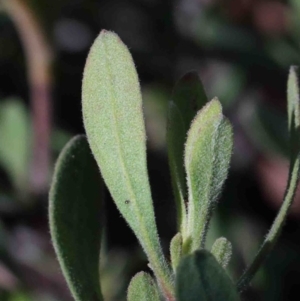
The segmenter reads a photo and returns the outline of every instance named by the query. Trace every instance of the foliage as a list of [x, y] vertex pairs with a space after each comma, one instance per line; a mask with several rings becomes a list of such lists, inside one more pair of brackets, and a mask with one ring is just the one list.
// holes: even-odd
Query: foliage
[[[288, 104], [291, 153], [290, 175], [283, 204], [268, 234], [257, 255], [241, 277], [236, 286], [225, 270], [230, 258], [232, 250], [231, 243], [225, 238], [218, 239], [214, 244], [211, 252], [205, 250], [207, 233], [214, 208], [215, 208], [228, 172], [233, 142], [231, 123], [223, 116], [221, 103], [215, 98], [207, 103], [203, 86], [195, 74], [186, 75], [178, 84], [169, 107], [168, 142], [170, 162], [177, 214], [178, 227], [177, 232], [171, 243], [171, 265], [163, 254], [155, 219], [146, 163], [146, 139], [139, 82], [132, 58], [127, 48], [116, 34], [102, 30], [92, 47], [85, 66], [82, 91], [83, 117], [89, 148], [84, 137], [73, 139], [64, 149], [58, 161], [53, 179], [50, 197], [50, 224], [52, 237], [59, 260], [73, 296], [78, 301], [94, 301], [101, 300], [100, 286], [97, 270], [99, 255], [101, 218], [97, 216], [101, 207], [101, 191], [96, 198], [95, 192], [101, 188], [101, 181], [93, 181], [97, 174], [95, 167], [97, 163], [104, 181], [120, 212], [137, 237], [147, 256], [154, 276], [142, 272], [136, 275], [131, 282], [127, 296], [129, 301], [142, 300], [159, 300], [159, 295], [167, 301], [220, 300], [239, 300], [238, 291], [245, 289], [275, 244], [283, 225], [289, 208], [293, 200], [299, 177], [299, 129], [300, 119], [298, 81], [296, 69], [291, 68], [288, 84]], [[91, 151], [96, 162], [92, 158]]]

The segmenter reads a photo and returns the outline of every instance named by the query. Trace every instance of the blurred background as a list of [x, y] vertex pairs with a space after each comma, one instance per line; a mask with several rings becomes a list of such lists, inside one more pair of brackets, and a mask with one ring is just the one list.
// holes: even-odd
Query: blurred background
[[[251, 0], [65, 0], [40, 1], [35, 0], [0, 0], [0, 301], [67, 301], [72, 300], [56, 260], [50, 240], [47, 217], [47, 194], [55, 160], [62, 147], [73, 135], [84, 132], [81, 115], [81, 87], [82, 73], [89, 48], [101, 29], [114, 30], [131, 50], [141, 81], [148, 139], [148, 165], [159, 231], [167, 255], [170, 238], [176, 233], [175, 212], [165, 145], [166, 112], [174, 84], [185, 73], [193, 69], [199, 73], [209, 98], [218, 96], [234, 128], [235, 146], [229, 177], [210, 229], [208, 249], [216, 237], [225, 236], [233, 243], [233, 256], [228, 270], [234, 282], [254, 256], [274, 218], [282, 200], [288, 173], [288, 145], [286, 103], [286, 83], [290, 65], [300, 65], [300, 0], [277, 1]], [[255, 278], [250, 289], [243, 294], [243, 300], [290, 300], [297, 294], [300, 282], [300, 194], [298, 194], [278, 244]], [[135, 238], [121, 217], [107, 193], [106, 206], [106, 234], [101, 263], [102, 287], [106, 301], [123, 301], [130, 277], [140, 270], [147, 270], [147, 262]]]

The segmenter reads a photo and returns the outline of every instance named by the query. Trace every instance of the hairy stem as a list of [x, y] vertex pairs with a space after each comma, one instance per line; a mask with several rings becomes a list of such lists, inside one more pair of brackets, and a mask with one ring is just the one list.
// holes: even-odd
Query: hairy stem
[[289, 208], [291, 207], [299, 180], [299, 173], [300, 161], [299, 156], [295, 161], [291, 163], [289, 175], [289, 179], [283, 203], [276, 217], [270, 230], [257, 254], [253, 261], [248, 267], [240, 278], [237, 283], [237, 287], [240, 292], [246, 289], [252, 279], [276, 243], [278, 238], [280, 234], [286, 218]]

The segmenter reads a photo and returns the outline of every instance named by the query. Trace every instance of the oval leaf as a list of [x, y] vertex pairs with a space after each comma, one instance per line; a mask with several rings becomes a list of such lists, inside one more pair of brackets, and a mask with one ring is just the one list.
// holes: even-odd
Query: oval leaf
[[186, 221], [186, 208], [185, 203], [187, 200], [187, 196], [186, 177], [184, 167], [184, 145], [186, 140], [186, 136], [189, 129], [190, 125], [198, 110], [202, 108], [208, 100], [204, 90], [201, 80], [196, 72], [190, 72], [183, 76], [176, 85], [173, 92], [172, 99], [169, 104], [168, 113], [167, 136], [168, 155], [173, 187], [177, 210], [177, 218], [178, 230], [183, 233], [185, 231]]
[[155, 221], [152, 200], [148, 178], [146, 160], [146, 139], [142, 108], [142, 101], [138, 78], [132, 58], [127, 48], [116, 34], [103, 30], [95, 41], [88, 56], [83, 77], [82, 98], [83, 118], [88, 139], [93, 153], [99, 166], [105, 182], [119, 210], [138, 238], [148, 257], [151, 265], [157, 275], [162, 281], [166, 280], [166, 285], [170, 290], [171, 286], [170, 273], [166, 267], [159, 240]]
[[212, 254], [205, 250], [199, 250], [183, 258], [178, 267], [176, 275], [176, 301], [225, 301], [239, 301], [239, 296], [232, 282], [222, 267], [218, 263]]
[[31, 127], [29, 114], [21, 99], [9, 98], [4, 101], [0, 106], [0, 160], [1, 164], [5, 169], [10, 177], [21, 198], [24, 197], [24, 192], [28, 192], [28, 183], [29, 167], [31, 143]]
[[185, 164], [189, 194], [188, 215], [188, 226], [187, 233], [184, 239], [184, 247], [185, 253], [192, 251], [204, 246], [209, 221], [224, 182], [227, 177], [232, 149], [232, 131], [230, 123], [223, 117], [221, 105], [216, 98], [210, 102], [198, 113], [193, 122], [189, 131], [185, 148]]
[[160, 298], [158, 290], [156, 284], [153, 279], [150, 275], [144, 272], [140, 272], [134, 276], [131, 281], [128, 290], [127, 297], [127, 301], [160, 301]]
[[219, 264], [224, 268], [228, 265], [229, 262], [232, 255], [232, 245], [230, 241], [223, 237], [219, 237], [214, 243], [212, 247], [211, 252], [215, 257]]
[[51, 235], [56, 253], [64, 275], [75, 300], [80, 301], [98, 301], [102, 300], [100, 288], [99, 273], [99, 259], [101, 232], [101, 199], [102, 183], [97, 165], [92, 155], [85, 136], [77, 136], [70, 141], [65, 147], [60, 155], [55, 168], [50, 194], [49, 214]]

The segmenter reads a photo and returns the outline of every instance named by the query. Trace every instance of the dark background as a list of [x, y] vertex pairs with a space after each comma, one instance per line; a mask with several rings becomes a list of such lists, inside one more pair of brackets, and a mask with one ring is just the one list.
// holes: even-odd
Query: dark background
[[[54, 0], [50, 1], [18, 0], [33, 14], [53, 54], [51, 67], [48, 71], [52, 78], [49, 115], [52, 119], [50, 174], [59, 151], [71, 136], [84, 132], [81, 115], [81, 80], [86, 57], [90, 46], [101, 29], [111, 30], [117, 33], [131, 51], [140, 79], [143, 95], [148, 141], [148, 166], [160, 236], [167, 253], [169, 241], [176, 232], [175, 215], [165, 144], [166, 109], [175, 82], [186, 72], [196, 69], [202, 80], [209, 98], [218, 96], [234, 128], [235, 144], [230, 173], [211, 227], [208, 249], [216, 237], [225, 236], [233, 243], [233, 256], [228, 271], [235, 281], [255, 254], [274, 218], [282, 200], [287, 176], [288, 142], [286, 110], [286, 83], [290, 65], [300, 64], [300, 1], [227, 0], [118, 0], [103, 1], [89, 0]], [[46, 301], [71, 300], [54, 255], [49, 236], [47, 216], [47, 187], [28, 189], [29, 170], [34, 152], [33, 133], [38, 124], [29, 125], [39, 111], [34, 111], [27, 76], [28, 64], [20, 34], [10, 15], [3, 9], [0, 15], [0, 142], [5, 150], [0, 149], [0, 258], [0, 301]], [[276, 247], [253, 281], [253, 286], [242, 296], [246, 300], [294, 300], [300, 284], [300, 195], [297, 195], [286, 225]], [[121, 217], [107, 193], [106, 212], [106, 250], [101, 264], [102, 284], [105, 300], [123, 300], [130, 277], [136, 272], [147, 267], [147, 262], [133, 235]], [[16, 162], [23, 156], [15, 172], [11, 172], [4, 155], [7, 150]], [[5, 138], [6, 122], [10, 117], [13, 128], [11, 139]], [[6, 111], [13, 103], [12, 118]], [[13, 122], [24, 119], [24, 123]], [[28, 131], [23, 131], [26, 124]]]

